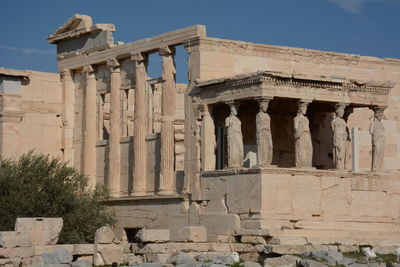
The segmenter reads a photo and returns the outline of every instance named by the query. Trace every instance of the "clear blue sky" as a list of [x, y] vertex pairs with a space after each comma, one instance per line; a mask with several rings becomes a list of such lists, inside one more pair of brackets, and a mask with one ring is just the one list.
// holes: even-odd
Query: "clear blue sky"
[[74, 14], [78, 13], [92, 16], [94, 23], [114, 23], [117, 30], [114, 36], [115, 41], [129, 42], [159, 34], [168, 31], [196, 24], [207, 25], [207, 35], [213, 37], [262, 43], [325, 50], [381, 57], [400, 58], [400, 0], [201, 0], [141, 0], [102, 0], [5, 0], [1, 2], [0, 31], [0, 67], [56, 72], [55, 47], [47, 43], [46, 38]]

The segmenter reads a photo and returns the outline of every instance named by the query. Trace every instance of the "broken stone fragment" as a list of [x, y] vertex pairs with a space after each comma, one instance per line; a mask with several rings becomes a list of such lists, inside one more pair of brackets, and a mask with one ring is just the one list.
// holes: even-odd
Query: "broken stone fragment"
[[45, 253], [41, 255], [44, 264], [69, 264], [72, 262], [73, 258], [72, 254], [71, 253], [68, 249], [64, 248], [58, 248], [60, 249], [56, 249], [50, 252]]

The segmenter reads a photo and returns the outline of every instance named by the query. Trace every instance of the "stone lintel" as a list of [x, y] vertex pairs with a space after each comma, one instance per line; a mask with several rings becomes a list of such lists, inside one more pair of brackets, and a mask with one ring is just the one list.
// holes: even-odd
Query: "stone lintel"
[[201, 25], [192, 26], [165, 33], [152, 37], [124, 44], [114, 46], [104, 51], [98, 51], [85, 55], [78, 53], [71, 53], [59, 59], [58, 69], [61, 70], [66, 68], [71, 69], [78, 69], [87, 64], [100, 64], [105, 62], [111, 58], [116, 58], [121, 59], [130, 57], [132, 53], [151, 53], [157, 51], [164, 46], [174, 46], [182, 44], [186, 40], [195, 36], [206, 36], [206, 31], [205, 26]]

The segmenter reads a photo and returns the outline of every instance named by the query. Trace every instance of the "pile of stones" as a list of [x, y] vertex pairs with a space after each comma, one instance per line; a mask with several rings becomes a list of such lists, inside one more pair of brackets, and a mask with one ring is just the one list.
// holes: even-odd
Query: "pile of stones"
[[359, 267], [365, 266], [372, 267], [383, 267], [387, 266], [400, 267], [399, 257], [393, 254], [380, 255], [376, 256], [367, 251], [361, 250], [360, 252], [344, 253], [336, 251], [315, 250], [308, 251], [298, 255], [290, 255], [268, 254], [258, 262], [246, 261], [241, 260], [238, 253], [234, 252], [229, 255], [218, 255], [207, 253], [202, 253], [196, 256], [184, 253], [179, 253], [171, 257], [164, 263], [138, 263], [130, 264], [130, 267], [160, 267], [167, 266], [171, 267], [175, 266], [180, 267], [222, 267], [226, 266], [235, 267], [295, 267], [299, 266], [306, 267], [340, 266]]

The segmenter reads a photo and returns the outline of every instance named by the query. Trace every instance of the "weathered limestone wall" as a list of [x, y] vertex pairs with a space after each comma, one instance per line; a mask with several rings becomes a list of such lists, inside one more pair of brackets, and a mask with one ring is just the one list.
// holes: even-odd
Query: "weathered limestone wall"
[[62, 94], [60, 78], [59, 74], [31, 71], [17, 71], [19, 76], [7, 76], [7, 71], [13, 70], [1, 69], [0, 74], [5, 74], [5, 77], [25, 77], [26, 80], [19, 80], [20, 86], [20, 90], [12, 93], [5, 91], [0, 94], [2, 115], [1, 122], [1, 157], [16, 157], [33, 149], [37, 152], [48, 154], [55, 156], [62, 157], [63, 153], [61, 149], [62, 120], [61, 117], [62, 107], [61, 103], [62, 99]]
[[[389, 96], [388, 108], [385, 112], [384, 123], [386, 131], [385, 168], [395, 170], [399, 168], [400, 154], [400, 61], [396, 59], [383, 59], [372, 57], [297, 48], [248, 43], [239, 41], [234, 41], [205, 37], [198, 37], [192, 44], [190, 48], [191, 54], [191, 60], [198, 64], [197, 68], [190, 70], [194, 78], [205, 80], [261, 70], [267, 70], [294, 74], [306, 77], [334, 77], [359, 80], [382, 82], [392, 82], [396, 83]], [[360, 127], [360, 168], [365, 170], [371, 168], [371, 139], [368, 131], [372, 112], [365, 109], [355, 109], [349, 120], [349, 127]]]
[[400, 214], [397, 203], [400, 201], [399, 178], [391, 176], [376, 176], [358, 175], [328, 171], [290, 171], [282, 172], [272, 169], [266, 173], [258, 174], [229, 175], [202, 177], [202, 190], [204, 198], [202, 205], [202, 216], [219, 216], [220, 220], [217, 225], [225, 226], [214, 236], [209, 236], [209, 240], [215, 240], [218, 236], [226, 234], [228, 227], [234, 220], [227, 216], [236, 216], [241, 219], [236, 225], [232, 226], [229, 232], [234, 235], [255, 231], [267, 230], [270, 235], [285, 242], [302, 245], [309, 243], [316, 244], [338, 243], [348, 245], [361, 244], [365, 242], [369, 244], [392, 245], [396, 244], [400, 236], [398, 225]]

